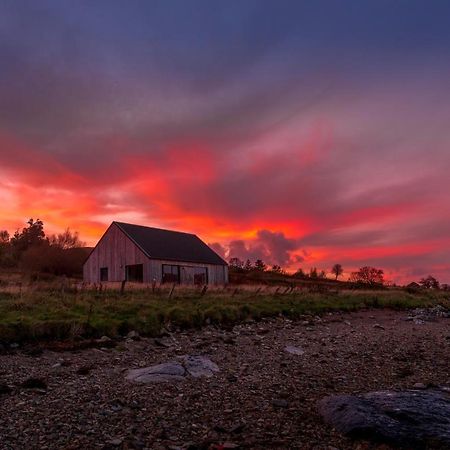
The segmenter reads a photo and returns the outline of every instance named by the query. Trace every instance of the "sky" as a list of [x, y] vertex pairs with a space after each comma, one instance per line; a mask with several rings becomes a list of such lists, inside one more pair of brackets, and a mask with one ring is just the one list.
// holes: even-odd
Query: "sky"
[[342, 263], [346, 273], [368, 264], [384, 269], [388, 280], [402, 284], [432, 274], [443, 282], [450, 282], [450, 2], [437, 0], [315, 1], [263, 0], [37, 1], [3, 0], [0, 5], [0, 229], [15, 230], [24, 226], [29, 217], [42, 219], [49, 233], [71, 227], [89, 245], [94, 245], [111, 221], [115, 220], [196, 233], [226, 258], [258, 259], [290, 269], [317, 267], [329, 271], [334, 263]]

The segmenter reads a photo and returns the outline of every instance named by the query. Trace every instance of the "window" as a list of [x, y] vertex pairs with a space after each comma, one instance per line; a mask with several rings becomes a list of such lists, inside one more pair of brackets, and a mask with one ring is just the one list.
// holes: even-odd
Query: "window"
[[180, 273], [179, 266], [175, 265], [169, 265], [163, 264], [162, 267], [162, 283], [180, 283]]
[[129, 265], [125, 266], [125, 269], [126, 281], [135, 282], [143, 282], [143, 264], [139, 264], [135, 265]]
[[108, 269], [107, 267], [104, 267], [100, 268], [100, 281], [108, 281]]
[[194, 284], [198, 285], [202, 285], [207, 284], [208, 280], [207, 273], [207, 268], [205, 267], [195, 267], [193, 271], [194, 273]]

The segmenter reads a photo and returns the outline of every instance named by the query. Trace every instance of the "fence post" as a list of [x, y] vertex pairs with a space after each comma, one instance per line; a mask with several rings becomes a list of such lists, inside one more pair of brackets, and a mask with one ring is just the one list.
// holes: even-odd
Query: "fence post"
[[169, 297], [169, 299], [172, 298], [173, 293], [175, 289], [175, 283], [174, 283], [169, 293], [168, 299]]
[[123, 280], [121, 284], [120, 294], [123, 295], [124, 295], [125, 290], [126, 280]]

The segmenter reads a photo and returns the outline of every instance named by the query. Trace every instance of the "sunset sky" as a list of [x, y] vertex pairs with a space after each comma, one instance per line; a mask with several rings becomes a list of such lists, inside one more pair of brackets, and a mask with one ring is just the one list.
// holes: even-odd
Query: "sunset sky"
[[329, 271], [333, 263], [341, 263], [347, 272], [365, 264], [383, 268], [389, 280], [404, 283], [433, 273], [441, 282], [450, 282], [450, 2], [434, 0], [318, 1], [257, 0], [45, 1], [3, 0], [0, 9], [0, 228], [13, 232], [31, 217], [43, 219], [48, 233], [71, 227], [89, 245], [95, 244], [112, 219], [195, 233], [227, 256], [262, 260], [291, 269], [316, 267]]

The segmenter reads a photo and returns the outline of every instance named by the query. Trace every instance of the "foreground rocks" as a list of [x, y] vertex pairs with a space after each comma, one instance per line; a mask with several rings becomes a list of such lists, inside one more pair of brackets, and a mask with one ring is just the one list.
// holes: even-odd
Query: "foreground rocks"
[[345, 395], [331, 396], [324, 399], [319, 403], [319, 410], [326, 422], [350, 437], [387, 443], [404, 448], [450, 448], [450, 394], [442, 390], [427, 390], [384, 391], [368, 393], [363, 395]]
[[218, 366], [205, 356], [181, 356], [179, 362], [170, 362], [139, 369], [130, 370], [126, 376], [126, 380], [142, 383], [174, 382], [185, 380], [189, 375], [194, 378], [205, 377], [211, 377], [214, 373], [219, 372]]
[[[326, 314], [320, 318], [309, 316], [296, 322], [281, 318], [241, 324], [223, 329], [211, 326], [198, 330], [180, 331], [169, 329], [166, 335], [157, 339], [140, 336], [140, 340], [127, 337], [109, 348], [106, 340], [91, 348], [46, 347], [41, 354], [33, 356], [22, 347], [0, 357], [0, 450], [45, 449], [87, 449], [216, 450], [222, 448], [261, 449], [344, 450], [387, 450], [392, 447], [352, 439], [325, 423], [318, 412], [317, 402], [327, 396], [389, 390], [404, 391], [420, 385], [424, 392], [432, 385], [450, 386], [450, 320], [444, 317], [418, 325], [405, 319], [405, 311], [376, 310], [344, 314]], [[181, 364], [185, 371], [182, 381], [157, 383], [127, 382], [129, 371], [168, 363]], [[194, 376], [199, 368], [191, 366], [185, 355], [205, 355], [221, 369], [212, 376]], [[42, 380], [47, 388], [39, 387], [28, 379]], [[305, 351], [292, 353], [286, 350], [287, 345]], [[385, 329], [375, 328], [375, 323]], [[192, 371], [186, 375], [187, 367]]]

